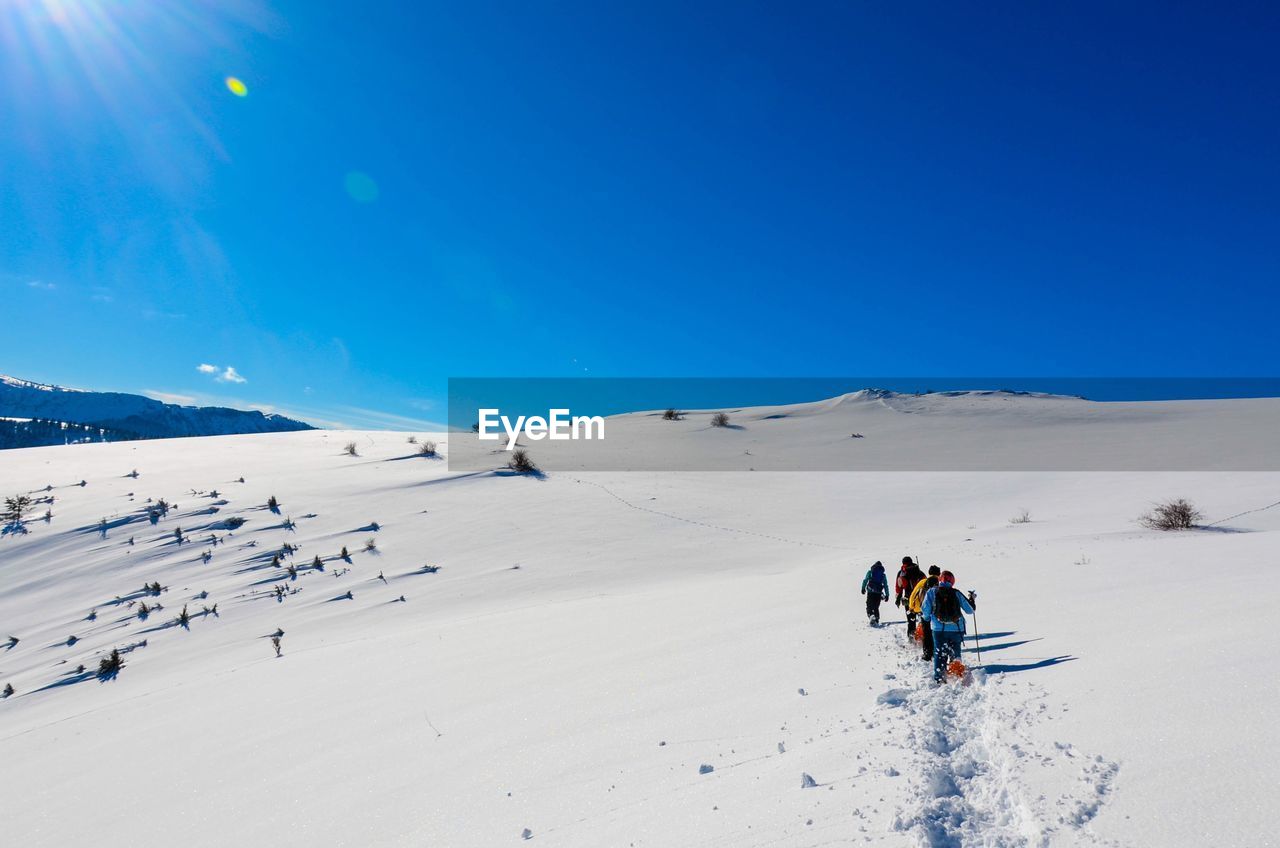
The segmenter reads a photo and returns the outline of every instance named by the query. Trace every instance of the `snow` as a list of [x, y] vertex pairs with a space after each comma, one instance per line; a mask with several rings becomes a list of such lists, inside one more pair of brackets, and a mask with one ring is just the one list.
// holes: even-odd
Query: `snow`
[[[0, 536], [0, 635], [21, 640], [0, 654], [0, 681], [16, 688], [0, 705], [0, 788], [7, 844], [363, 845], [750, 846], [1271, 845], [1280, 664], [1249, 598], [1265, 589], [1280, 527], [1276, 472], [949, 472], [787, 473], [552, 472], [542, 477], [450, 472], [443, 460], [418, 457], [402, 433], [303, 432], [37, 448], [0, 453], [0, 493], [55, 497], [32, 508], [25, 532]], [[905, 554], [955, 570], [962, 589], [978, 589], [983, 664], [968, 681], [935, 688], [891, 604], [879, 629], [867, 627], [857, 584], [875, 559], [892, 566]], [[764, 424], [765, 410], [743, 411], [746, 435], [782, 449], [819, 437], [825, 413], [817, 409]], [[1133, 520], [1155, 500], [1191, 498], [1215, 526], [1177, 534], [1143, 530]], [[1060, 442], [1017, 405], [1044, 399], [1010, 398], [1008, 414], [981, 413], [1024, 446]], [[653, 451], [678, 451], [690, 432], [648, 416]], [[974, 426], [941, 396], [922, 407], [939, 429]], [[117, 678], [101, 683], [91, 674], [104, 654], [133, 645]], [[141, 621], [135, 610], [147, 582], [161, 582], [160, 609]], [[285, 542], [295, 546], [296, 580], [269, 562]], [[1266, 404], [1212, 401], [1242, 423]], [[165, 498], [174, 508], [152, 525], [146, 498]], [[831, 437], [849, 438], [840, 414], [825, 414]], [[186, 604], [190, 629], [171, 624]], [[978, 667], [972, 640], [963, 659]], [[1009, 523], [1025, 507], [1031, 523]]]

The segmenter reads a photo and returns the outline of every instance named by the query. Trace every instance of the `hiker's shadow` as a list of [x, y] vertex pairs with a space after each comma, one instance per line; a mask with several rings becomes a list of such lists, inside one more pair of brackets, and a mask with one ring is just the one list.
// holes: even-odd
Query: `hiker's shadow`
[[[1070, 655], [1061, 655], [1053, 657], [1010, 658], [1008, 662], [986, 663], [980, 666], [987, 675], [1002, 674], [1042, 669], [1078, 659]], [[1042, 640], [1045, 637], [1039, 637], [994, 643], [987, 643], [982, 640], [1002, 638], [1016, 635], [1016, 630], [973, 634], [967, 634], [964, 638], [965, 645], [962, 650], [964, 654], [972, 656], [982, 652], [994, 652], [1016, 647]]]
[[1079, 659], [1070, 655], [1061, 655], [1061, 656], [1045, 658], [1030, 662], [1022, 663], [996, 664], [985, 664], [982, 669], [988, 674], [1002, 674], [1040, 669]]

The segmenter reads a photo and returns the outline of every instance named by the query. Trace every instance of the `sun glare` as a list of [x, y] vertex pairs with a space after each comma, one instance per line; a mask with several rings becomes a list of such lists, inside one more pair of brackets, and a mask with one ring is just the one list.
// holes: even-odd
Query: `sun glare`
[[232, 76], [228, 76], [225, 80], [225, 85], [229, 91], [238, 97], [245, 97], [248, 92], [247, 87], [243, 81], [236, 77]]

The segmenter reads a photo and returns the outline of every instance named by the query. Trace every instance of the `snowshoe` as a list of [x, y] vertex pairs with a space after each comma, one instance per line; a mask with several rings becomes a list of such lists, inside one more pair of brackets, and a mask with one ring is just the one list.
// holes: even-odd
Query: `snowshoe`
[[967, 667], [959, 660], [952, 660], [948, 665], [946, 670], [948, 679], [954, 679], [960, 682], [964, 686], [970, 685], [972, 681], [972, 676]]

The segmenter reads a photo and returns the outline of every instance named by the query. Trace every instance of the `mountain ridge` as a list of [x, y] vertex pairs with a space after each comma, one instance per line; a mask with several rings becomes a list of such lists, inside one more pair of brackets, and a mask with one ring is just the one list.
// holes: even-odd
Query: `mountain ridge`
[[[41, 446], [86, 441], [107, 441], [299, 431], [317, 429], [310, 424], [278, 414], [216, 406], [186, 406], [167, 403], [140, 395], [121, 392], [100, 392], [40, 383], [0, 374], [0, 418], [36, 420], [45, 424], [37, 427], [33, 422], [9, 421], [0, 436], [0, 449]], [[75, 426], [61, 429], [48, 427], [49, 421]], [[97, 429], [97, 439], [86, 434], [85, 427]]]

